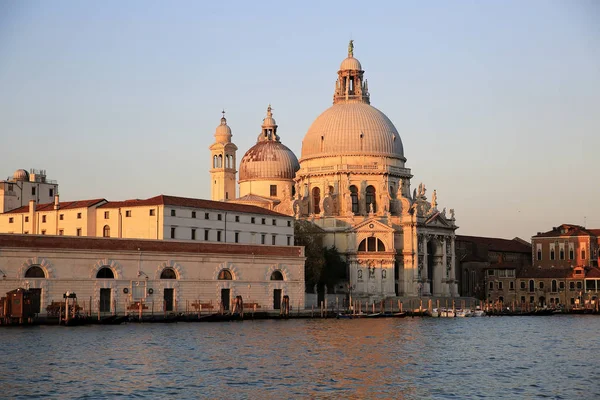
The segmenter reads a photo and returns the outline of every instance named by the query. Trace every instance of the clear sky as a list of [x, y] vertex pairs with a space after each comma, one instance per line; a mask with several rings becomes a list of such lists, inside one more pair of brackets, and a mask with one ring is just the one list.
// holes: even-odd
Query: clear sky
[[267, 105], [271, 102], [282, 141], [300, 157], [302, 139], [314, 119], [331, 104], [337, 69], [346, 56], [348, 39], [355, 39], [355, 54], [366, 71], [372, 103], [393, 121], [403, 141], [408, 166], [413, 172], [412, 188], [424, 181], [429, 192], [436, 188], [440, 207], [455, 208], [460, 234], [525, 238], [563, 223], [577, 223], [600, 229], [598, 156], [600, 147], [600, 1], [434, 1], [430, 2], [288, 1], [175, 1], [0, 1], [0, 177], [10, 176], [16, 168], [47, 169], [48, 178], [59, 180], [61, 200], [96, 198], [119, 200], [165, 194], [209, 198], [209, 149], [224, 107], [241, 157], [255, 143]]

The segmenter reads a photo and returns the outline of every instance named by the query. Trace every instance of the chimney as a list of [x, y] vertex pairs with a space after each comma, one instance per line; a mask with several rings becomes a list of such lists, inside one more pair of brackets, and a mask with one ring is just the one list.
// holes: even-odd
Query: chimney
[[59, 195], [57, 192], [54, 197], [54, 210], [59, 210]]
[[29, 217], [31, 225], [31, 234], [37, 234], [36, 217], [35, 219], [36, 211], [36, 201], [34, 200], [30, 200], [29, 203]]

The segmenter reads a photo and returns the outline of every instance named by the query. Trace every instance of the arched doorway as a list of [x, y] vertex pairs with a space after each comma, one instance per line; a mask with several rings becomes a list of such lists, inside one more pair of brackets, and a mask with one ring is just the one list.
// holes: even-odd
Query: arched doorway
[[[221, 288], [221, 302], [223, 311], [228, 311], [230, 307], [230, 302], [231, 288]], [[232, 272], [227, 269], [222, 269], [218, 275], [218, 280], [232, 280]]]
[[[165, 312], [173, 311], [174, 307], [174, 288], [163, 288], [163, 307]], [[160, 279], [168, 280], [172, 280], [177, 279], [176, 271], [172, 268], [166, 268], [161, 272]]]
[[[39, 288], [30, 288], [29, 291], [31, 296], [33, 309], [35, 313], [39, 314], [41, 311], [41, 301], [42, 289], [38, 287]], [[28, 268], [24, 275], [25, 278], [41, 279], [45, 279], [47, 277], [45, 272], [40, 266], [34, 265]]]
[[[282, 289], [280, 288], [275, 288], [277, 289], [273, 289], [273, 308], [275, 309], [279, 309], [281, 308], [282, 296]], [[284, 279], [283, 275], [280, 270], [277, 270], [273, 271], [270, 277], [271, 282], [272, 281], [283, 281]]]

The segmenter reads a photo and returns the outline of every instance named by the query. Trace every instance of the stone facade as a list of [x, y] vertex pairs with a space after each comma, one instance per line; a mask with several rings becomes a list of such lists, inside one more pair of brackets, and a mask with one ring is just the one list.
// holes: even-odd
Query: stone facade
[[[125, 313], [132, 302], [141, 301], [148, 307], [147, 312], [182, 311], [197, 311], [194, 304], [212, 304], [215, 313], [223, 302], [231, 301], [238, 295], [242, 296], [245, 303], [258, 303], [261, 311], [277, 309], [276, 300], [287, 295], [293, 308], [304, 308], [304, 248], [291, 246], [259, 246], [227, 244], [195, 243], [176, 241], [60, 237], [56, 236], [10, 235], [0, 234], [0, 294], [19, 288], [40, 289], [40, 314], [44, 316], [47, 305], [54, 301], [61, 301], [66, 291], [75, 292], [81, 304], [85, 304], [88, 311], [90, 302], [94, 316], [102, 306], [102, 313]], [[212, 310], [205, 306], [207, 312]]]
[[[420, 184], [418, 190], [411, 191], [411, 170], [405, 167], [406, 160], [400, 135], [387, 116], [371, 105], [369, 87], [360, 63], [354, 56], [354, 47], [351, 41], [348, 51], [348, 57], [340, 64], [332, 105], [314, 121], [303, 140], [299, 168], [292, 162], [297, 158], [287, 150], [284, 157], [276, 156], [274, 151], [258, 152], [256, 148], [279, 140], [270, 108], [265, 119], [257, 145], [250, 149], [240, 164], [240, 198], [235, 202], [247, 202], [310, 221], [322, 229], [325, 246], [335, 246], [344, 256], [348, 265], [349, 285], [356, 295], [373, 297], [433, 295], [438, 296], [457, 296], [455, 245], [455, 224], [454, 211], [439, 207], [436, 190], [433, 191], [431, 201], [427, 200], [425, 185]], [[286, 180], [282, 191], [279, 178]], [[271, 156], [271, 162], [260, 164], [267, 159]], [[269, 192], [274, 184], [278, 185], [273, 192]]]
[[[475, 297], [483, 300], [486, 296], [489, 269], [510, 270], [514, 272], [508, 272], [514, 279], [516, 271], [531, 265], [531, 245], [520, 238], [508, 239], [472, 236], [456, 235], [456, 252], [459, 263], [456, 277], [460, 282], [459, 289], [461, 296]], [[503, 275], [502, 271], [497, 276]]]

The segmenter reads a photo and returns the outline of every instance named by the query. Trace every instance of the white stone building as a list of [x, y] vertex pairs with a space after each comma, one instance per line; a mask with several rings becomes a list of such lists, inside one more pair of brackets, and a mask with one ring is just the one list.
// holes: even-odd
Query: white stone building
[[[315, 120], [304, 137], [299, 164], [295, 155], [281, 143], [270, 105], [257, 144], [248, 151], [240, 163], [240, 198], [232, 201], [247, 202], [310, 221], [321, 228], [327, 245], [336, 247], [345, 257], [348, 263], [349, 282], [355, 293], [374, 297], [431, 295], [438, 296], [457, 296], [455, 245], [455, 225], [454, 211], [439, 207], [436, 190], [428, 202], [424, 183], [411, 191], [411, 170], [405, 167], [406, 159], [400, 135], [388, 117], [370, 104], [369, 88], [361, 64], [354, 56], [352, 40], [346, 57], [339, 68], [332, 105]], [[224, 185], [213, 181], [213, 189]], [[229, 179], [236, 173], [231, 169]]]
[[19, 169], [10, 177], [5, 180], [0, 181], [0, 213], [6, 212], [26, 205], [32, 200], [38, 203], [51, 203], [58, 192], [58, 182], [46, 179], [46, 171], [33, 169], [28, 172], [23, 169]]
[[183, 312], [199, 312], [201, 304], [203, 312], [216, 312], [222, 307], [227, 310], [236, 296], [242, 296], [245, 304], [256, 304], [260, 312], [278, 309], [284, 296], [289, 296], [289, 303], [293, 309], [304, 307], [304, 248], [291, 246], [270, 246], [193, 242], [187, 241], [125, 239], [5, 234], [0, 234], [0, 298], [9, 291], [19, 288], [29, 289], [38, 293], [36, 306], [40, 315], [44, 316], [48, 305], [63, 300], [63, 293], [75, 291], [80, 305], [93, 314], [137, 313], [136, 301], [143, 303], [144, 313]]

